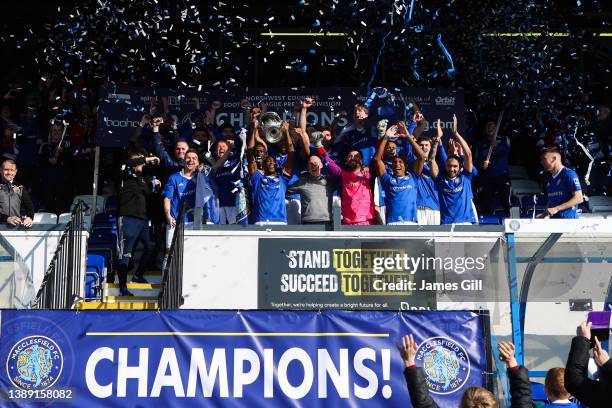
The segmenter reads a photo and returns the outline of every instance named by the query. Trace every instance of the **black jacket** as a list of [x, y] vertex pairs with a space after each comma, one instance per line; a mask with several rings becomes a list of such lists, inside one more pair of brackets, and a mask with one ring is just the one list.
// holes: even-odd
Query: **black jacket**
[[425, 374], [423, 368], [419, 367], [414, 367], [410, 368], [406, 367], [404, 371], [404, 376], [406, 381], [411, 402], [414, 408], [438, 408], [438, 406], [429, 393], [426, 384]]
[[591, 408], [608, 407], [612, 406], [612, 362], [609, 360], [602, 368], [603, 377], [598, 381], [587, 378], [587, 371], [589, 356], [590, 340], [582, 336], [578, 336], [573, 338], [565, 370], [564, 383], [565, 387], [569, 393], [576, 397], [581, 402], [587, 405]]
[[124, 163], [123, 172], [123, 178], [122, 185], [119, 192], [119, 216], [128, 216], [143, 219], [147, 219], [147, 201], [152, 198], [152, 184], [151, 179], [136, 175], [131, 171], [133, 167], [145, 163], [146, 157], [137, 157], [139, 158], [129, 159]]
[[[424, 370], [421, 367], [405, 368], [404, 374], [413, 408], [438, 408], [438, 406], [430, 395], [426, 385], [425, 375]], [[529, 381], [528, 370], [522, 366], [517, 370], [508, 369], [507, 371], [510, 384], [511, 404], [511, 408], [531, 408], [532, 404], [531, 387]]]
[[507, 373], [510, 385], [511, 405], [512, 408], [532, 408], [532, 404], [531, 383], [530, 385], [528, 370], [523, 366], [519, 366], [518, 369], [507, 368]]

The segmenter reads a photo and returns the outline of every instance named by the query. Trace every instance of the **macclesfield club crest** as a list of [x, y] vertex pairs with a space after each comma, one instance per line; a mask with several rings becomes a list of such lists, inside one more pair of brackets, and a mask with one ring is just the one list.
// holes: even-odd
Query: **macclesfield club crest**
[[51, 387], [59, 378], [61, 374], [63, 366], [63, 357], [62, 352], [55, 341], [47, 337], [38, 335], [34, 335], [22, 339], [15, 343], [10, 352], [6, 364], [7, 376], [15, 387], [23, 389], [43, 389]]
[[469, 377], [470, 371], [470, 362], [469, 357], [464, 348], [458, 342], [446, 337], [433, 337], [424, 341], [419, 345], [416, 357], [416, 361], [420, 363], [426, 374], [426, 382], [429, 389], [432, 393], [439, 394], [450, 394], [455, 392], [463, 386]]

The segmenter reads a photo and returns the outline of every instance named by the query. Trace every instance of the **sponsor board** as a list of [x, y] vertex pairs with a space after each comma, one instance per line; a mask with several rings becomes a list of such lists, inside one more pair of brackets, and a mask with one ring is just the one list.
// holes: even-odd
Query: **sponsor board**
[[[350, 120], [355, 103], [366, 101], [366, 89], [343, 87], [309, 88], [251, 88], [227, 92], [219, 90], [204, 90], [198, 91], [194, 89], [176, 90], [161, 88], [144, 88], [125, 86], [102, 87], [100, 91], [97, 133], [96, 141], [102, 146], [117, 147], [127, 146], [128, 142], [144, 113], [150, 113], [151, 101], [156, 99], [157, 105], [154, 115], [162, 111], [162, 97], [167, 101], [168, 115], [175, 115], [182, 130], [189, 129], [197, 117], [206, 113], [213, 101], [221, 101], [221, 107], [215, 111], [213, 122], [217, 125], [228, 123], [236, 128], [245, 127], [242, 103], [244, 99], [248, 100], [251, 106], [266, 105], [268, 110], [276, 112], [285, 120], [289, 120], [294, 113], [294, 104], [310, 96], [317, 102], [309, 110], [307, 117], [310, 126], [330, 126], [337, 112], [344, 111], [348, 113], [348, 117], [339, 121], [340, 126], [346, 125]], [[425, 116], [425, 135], [434, 136], [435, 129], [432, 124], [440, 117], [443, 128], [450, 128], [453, 113], [457, 113], [459, 130], [463, 131], [464, 125], [463, 115], [464, 109], [463, 90], [432, 88], [394, 88], [391, 93], [411, 99], [417, 103]], [[196, 110], [194, 102], [195, 97], [200, 102], [200, 111]]]
[[498, 269], [501, 265], [495, 254], [501, 248], [498, 241], [482, 243], [438, 243], [430, 239], [356, 239], [260, 238], [259, 243], [258, 268], [258, 309], [285, 309], [436, 310], [437, 301], [499, 301], [501, 287]]

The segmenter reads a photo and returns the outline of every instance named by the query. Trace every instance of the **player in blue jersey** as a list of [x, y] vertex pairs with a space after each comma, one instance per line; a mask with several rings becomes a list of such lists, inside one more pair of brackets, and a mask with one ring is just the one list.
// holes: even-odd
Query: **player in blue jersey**
[[[418, 193], [417, 198], [417, 216], [419, 225], [440, 225], [440, 211], [439, 196], [435, 182], [435, 176], [432, 174], [438, 174], [439, 168], [436, 158], [438, 147], [444, 148], [441, 144], [442, 130], [439, 118], [436, 123], [437, 129], [437, 138], [431, 139], [426, 136], [422, 136], [417, 139], [417, 143], [420, 148], [427, 157], [423, 170], [420, 176], [417, 180]], [[440, 151], [441, 157], [446, 158], [446, 154], [444, 154]]]
[[295, 151], [291, 137], [289, 133], [289, 127], [287, 123], [283, 122], [282, 129], [287, 145], [288, 153], [288, 157], [283, 167], [281, 174], [277, 171], [277, 164], [276, 159], [272, 156], [268, 156], [263, 159], [260, 169], [256, 161], [254, 147], [247, 150], [248, 167], [250, 175], [253, 220], [256, 225], [287, 225], [287, 215], [285, 201], [285, 196], [288, 185], [288, 181], [291, 177], [295, 156]]
[[561, 154], [558, 147], [543, 149], [541, 156], [541, 165], [546, 173], [545, 180], [545, 192], [547, 200], [547, 205], [546, 212], [551, 218], [574, 219], [579, 218], [577, 211], [577, 206], [583, 202], [583, 196], [579, 179], [575, 171], [569, 168], [563, 166]]
[[461, 157], [454, 155], [450, 155], [446, 161], [444, 173], [437, 174], [436, 181], [436, 185], [438, 189], [442, 224], [468, 224], [477, 223], [477, 220], [472, 203], [473, 195], [472, 190], [473, 168], [472, 153], [467, 143], [458, 132], [456, 115], [453, 115], [453, 123], [452, 128], [453, 136], [460, 146], [464, 155], [464, 161], [463, 166]]
[[418, 155], [418, 159], [414, 162], [412, 170], [408, 168], [406, 159], [402, 156], [394, 155], [391, 162], [392, 174], [387, 171], [383, 158], [388, 143], [388, 138], [395, 138], [400, 130], [397, 126], [391, 126], [381, 139], [375, 156], [372, 163], [374, 172], [380, 179], [380, 182], [385, 194], [385, 220], [388, 225], [394, 225], [417, 224], [417, 195], [418, 193], [417, 180], [422, 171], [426, 155], [418, 146], [415, 138], [409, 135], [407, 139], [412, 146], [412, 151]]
[[185, 154], [184, 165], [184, 169], [171, 175], [162, 192], [164, 213], [167, 222], [166, 233], [166, 255], [164, 261], [164, 267], [167, 260], [167, 255], [169, 251], [174, 233], [181, 204], [185, 203], [184, 223], [186, 228], [193, 226], [193, 209], [195, 205], [195, 198], [197, 174], [199, 163], [198, 154], [196, 150], [190, 149]]

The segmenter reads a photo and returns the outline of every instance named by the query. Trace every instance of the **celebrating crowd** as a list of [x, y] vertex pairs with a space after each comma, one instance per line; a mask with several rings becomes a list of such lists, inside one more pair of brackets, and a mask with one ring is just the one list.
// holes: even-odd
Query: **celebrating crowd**
[[[477, 200], [481, 211], [492, 214], [493, 200], [496, 195], [507, 217], [510, 211], [509, 140], [498, 135], [499, 123], [487, 122], [484, 127], [486, 136], [473, 152], [469, 144], [459, 132], [455, 114], [449, 134], [445, 135], [439, 119], [435, 120], [437, 137], [424, 137], [425, 116], [414, 103], [409, 103], [410, 111], [400, 120], [396, 114], [371, 114], [368, 104], [355, 103], [351, 121], [341, 128], [337, 125], [346, 113], [340, 112], [330, 127], [315, 128], [306, 123], [307, 111], [316, 101], [306, 98], [296, 105], [291, 121], [281, 121], [280, 116], [260, 106], [250, 107], [248, 101], [243, 101], [245, 128], [239, 131], [226, 124], [216, 127], [212, 119], [220, 103], [212, 103], [210, 111], [201, 111], [198, 102], [188, 124], [179, 127], [177, 117], [167, 109], [167, 102], [159, 115], [155, 106], [151, 109], [154, 117], [145, 114], [131, 141], [130, 155], [136, 152], [157, 157], [161, 168], [146, 172], [162, 182], [163, 207], [167, 225], [174, 226], [180, 203], [184, 202], [187, 210], [185, 222], [193, 223], [193, 207], [204, 207], [204, 222], [214, 224], [252, 223], [257, 225], [331, 223], [334, 203], [339, 203], [343, 225], [406, 224], [432, 225], [441, 224], [478, 224]], [[542, 150], [541, 165], [550, 176], [546, 179], [547, 207], [545, 215], [558, 218], [577, 218], [577, 207], [583, 200], [579, 178], [573, 170], [563, 165], [561, 153], [555, 146]], [[483, 193], [475, 195], [477, 185]], [[550, 177], [563, 182], [550, 182]]]

